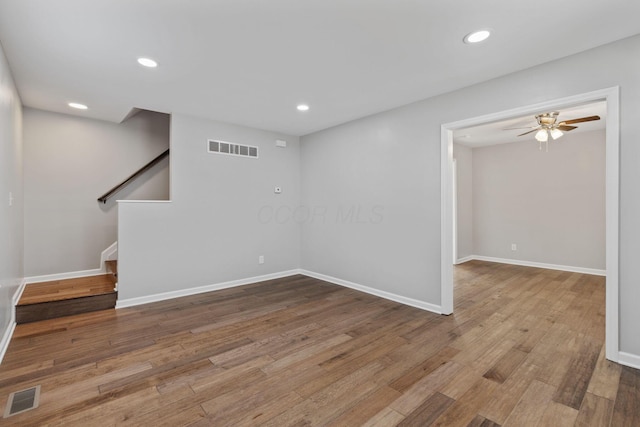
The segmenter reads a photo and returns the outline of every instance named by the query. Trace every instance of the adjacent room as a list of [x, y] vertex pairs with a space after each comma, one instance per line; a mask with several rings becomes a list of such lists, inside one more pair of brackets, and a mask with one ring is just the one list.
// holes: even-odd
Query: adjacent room
[[1, 0], [0, 5], [0, 349], [1, 425], [380, 426], [640, 426], [639, 266], [632, 256], [640, 252], [639, 144], [640, 134], [640, 3], [622, 0], [604, 3], [569, 0], [549, 8], [500, 0], [489, 6], [478, 2], [304, 1], [229, 1]]
[[[538, 142], [535, 136], [540, 129], [535, 117], [524, 117], [459, 130], [454, 133], [453, 155], [457, 172], [456, 217], [457, 251], [453, 258], [458, 263], [474, 259], [576, 271], [604, 276], [606, 272], [606, 231], [605, 223], [606, 201], [606, 104], [601, 102], [564, 109], [555, 121], [566, 131], [557, 133], [555, 138], [543, 135]], [[562, 125], [565, 117], [574, 124]]]

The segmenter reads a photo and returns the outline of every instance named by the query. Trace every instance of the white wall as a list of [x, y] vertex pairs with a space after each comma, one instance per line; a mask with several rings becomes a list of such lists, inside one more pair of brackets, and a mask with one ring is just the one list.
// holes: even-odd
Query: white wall
[[[577, 134], [568, 134], [549, 144], [549, 152], [539, 151], [537, 141], [531, 138], [517, 142], [473, 149], [473, 213], [474, 247], [475, 255], [601, 270], [606, 269], [605, 194], [605, 132], [604, 130]], [[511, 251], [511, 243], [517, 243], [517, 251]]]
[[[299, 268], [300, 226], [291, 215], [300, 202], [299, 167], [299, 141], [296, 137], [174, 114], [171, 119], [172, 201], [164, 203], [134, 202], [120, 202], [119, 209], [119, 302], [159, 294], [281, 272]], [[260, 147], [258, 159], [207, 153], [207, 138]], [[286, 148], [275, 147], [275, 139], [284, 139], [288, 144]], [[259, 255], [265, 255], [265, 264], [258, 265]], [[274, 186], [282, 187], [282, 194], [274, 194]]]
[[637, 161], [640, 157], [640, 129], [637, 118], [640, 114], [640, 55], [629, 54], [640, 51], [640, 36], [631, 38], [456, 91], [303, 137], [301, 143], [303, 203], [335, 210], [346, 204], [384, 205], [384, 220], [378, 224], [307, 222], [302, 227], [302, 268], [440, 305], [440, 204], [441, 196], [440, 173], [440, 128], [443, 124], [619, 85], [621, 89], [621, 127], [620, 262], [620, 350], [640, 356], [640, 337], [637, 332], [640, 316], [637, 304], [640, 299], [640, 263], [635, 259], [640, 252], [640, 197], [637, 197], [640, 173]]
[[474, 216], [473, 207], [473, 149], [459, 144], [453, 144], [453, 156], [456, 160], [457, 184], [457, 260], [474, 255], [473, 235], [474, 231], [473, 226], [473, 220]]
[[25, 239], [25, 275], [32, 276], [72, 272], [100, 268], [100, 253], [117, 240], [117, 207], [115, 199], [150, 199], [167, 200], [169, 196], [169, 159], [164, 160], [120, 192], [105, 205], [95, 200], [169, 147], [169, 115], [143, 111], [120, 124], [25, 108], [24, 114]]
[[[8, 343], [8, 334], [12, 328], [13, 314], [13, 299], [24, 277], [23, 258], [23, 198], [22, 147], [22, 123], [21, 102], [13, 81], [10, 70], [1, 46], [0, 47], [0, 359], [2, 358], [3, 350]], [[9, 205], [9, 192], [13, 194], [13, 203]]]

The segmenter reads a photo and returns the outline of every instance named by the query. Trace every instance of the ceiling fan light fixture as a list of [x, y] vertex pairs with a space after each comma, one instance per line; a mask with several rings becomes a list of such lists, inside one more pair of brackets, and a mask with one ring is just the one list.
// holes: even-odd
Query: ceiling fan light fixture
[[557, 129], [553, 129], [549, 132], [553, 140], [555, 140], [563, 136], [563, 132], [561, 130]]
[[551, 112], [541, 113], [535, 116], [538, 126], [533, 126], [526, 128], [507, 128], [503, 130], [522, 129], [532, 129], [518, 135], [519, 137], [535, 133], [534, 135], [540, 146], [540, 150], [542, 150], [542, 143], [545, 142], [548, 150], [549, 140], [556, 140], [560, 138], [567, 132], [579, 128], [573, 124], [600, 120], [600, 116], [596, 115], [582, 117], [574, 119], [558, 121], [558, 117], [560, 113], [556, 110]]
[[535, 133], [535, 139], [540, 142], [544, 142], [548, 141], [548, 133], [546, 129], [542, 129]]

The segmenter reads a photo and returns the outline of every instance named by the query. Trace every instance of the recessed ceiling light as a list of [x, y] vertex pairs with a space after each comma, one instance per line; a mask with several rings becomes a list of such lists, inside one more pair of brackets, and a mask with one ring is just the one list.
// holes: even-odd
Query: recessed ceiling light
[[150, 68], [154, 68], [158, 65], [156, 61], [152, 59], [142, 57], [137, 60], [140, 65]]
[[86, 105], [78, 103], [73, 102], [69, 102], [71, 103], [68, 103], [68, 106], [75, 109], [85, 110], [89, 108]]
[[302, 111], [307, 111], [309, 110], [309, 106], [305, 104], [301, 104], [297, 105], [297, 110]]
[[466, 35], [463, 40], [464, 42], [468, 44], [472, 44], [481, 42], [485, 40], [491, 35], [491, 31], [488, 29], [484, 29], [482, 30], [478, 30]]

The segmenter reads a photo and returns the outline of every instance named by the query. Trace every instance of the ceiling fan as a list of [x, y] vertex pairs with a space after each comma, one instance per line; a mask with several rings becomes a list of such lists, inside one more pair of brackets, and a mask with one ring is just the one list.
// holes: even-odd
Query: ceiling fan
[[[573, 130], [577, 128], [577, 126], [571, 126], [574, 124], [592, 121], [600, 120], [600, 116], [595, 115], [558, 122], [557, 118], [560, 112], [551, 112], [539, 114], [535, 116], [538, 125], [526, 129], [534, 128], [517, 136], [523, 136], [531, 133], [536, 132], [535, 137], [540, 143], [540, 151], [542, 148], [542, 142], [546, 142], [548, 152], [548, 145], [549, 135], [554, 140], [560, 138], [563, 134], [565, 132]], [[510, 128], [513, 129], [524, 129], [522, 128]]]

